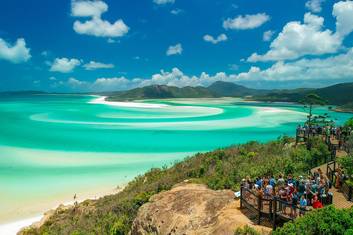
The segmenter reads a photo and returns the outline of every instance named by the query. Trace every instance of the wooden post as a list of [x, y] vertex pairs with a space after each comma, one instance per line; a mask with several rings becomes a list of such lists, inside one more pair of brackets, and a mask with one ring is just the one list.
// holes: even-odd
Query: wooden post
[[336, 161], [334, 161], [333, 172], [333, 173], [336, 172]]
[[261, 223], [261, 218], [262, 212], [261, 214], [262, 202], [262, 198], [258, 196], [258, 219], [257, 224], [260, 225]]
[[240, 191], [240, 209], [244, 208], [243, 207], [243, 186], [241, 186]]
[[273, 201], [274, 203], [273, 196], [269, 201], [269, 219], [271, 220], [273, 217], [274, 212], [273, 211]]
[[273, 229], [277, 228], [276, 227], [276, 221], [277, 205], [277, 199], [275, 196], [273, 199], [274, 205], [272, 209], [273, 209], [273, 218], [272, 216]]

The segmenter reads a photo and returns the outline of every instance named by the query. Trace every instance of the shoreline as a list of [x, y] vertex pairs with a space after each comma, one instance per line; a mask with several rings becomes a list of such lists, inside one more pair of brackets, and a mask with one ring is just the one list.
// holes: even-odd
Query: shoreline
[[[63, 206], [65, 207], [69, 207], [74, 205], [75, 201], [67, 201], [65, 202], [57, 202], [55, 207], [49, 208], [42, 208], [40, 214], [38, 214], [24, 218], [20, 218], [15, 220], [11, 220], [4, 223], [0, 223], [0, 234], [9, 235], [16, 235], [18, 232], [27, 227], [36, 226], [36, 224], [40, 224], [44, 222], [49, 215], [50, 217], [50, 212], [51, 212]], [[80, 198], [77, 202], [80, 203], [87, 200], [96, 200], [103, 197], [111, 195], [117, 194], [124, 190], [126, 184], [113, 188], [102, 190], [96, 190], [91, 192], [83, 193], [82, 195], [78, 194]]]
[[99, 97], [94, 99], [89, 102], [91, 104], [102, 104], [106, 105], [122, 107], [135, 108], [163, 108], [168, 107], [168, 105], [162, 104], [155, 104], [139, 102], [126, 102], [112, 101], [108, 101], [106, 100], [107, 96], [101, 96]]
[[346, 110], [338, 108], [335, 108], [331, 110], [333, 110], [333, 111], [341, 113], [346, 113], [353, 114], [353, 110]]

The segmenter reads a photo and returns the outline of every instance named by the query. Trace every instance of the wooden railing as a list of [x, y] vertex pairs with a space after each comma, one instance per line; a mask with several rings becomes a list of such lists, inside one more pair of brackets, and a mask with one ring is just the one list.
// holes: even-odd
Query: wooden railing
[[[272, 197], [273, 196], [265, 197], [260, 197], [255, 193], [251, 190], [241, 186], [240, 208], [249, 210], [253, 216], [251, 216], [259, 226], [260, 224], [267, 225], [271, 224], [273, 228], [280, 226], [285, 222], [296, 219], [298, 217], [306, 213], [311, 210], [302, 208], [298, 205], [294, 205], [290, 202], [282, 200], [276, 196]], [[321, 200], [324, 205], [332, 204], [332, 197], [328, 199], [330, 200], [325, 201]]]
[[[341, 186], [340, 189], [344, 196], [348, 201], [353, 201], [353, 187], [349, 185], [348, 185], [346, 181], [343, 181]], [[335, 174], [337, 169], [338, 163], [337, 165], [336, 161], [332, 161], [328, 163], [327, 164], [327, 168], [326, 172], [327, 176], [332, 183], [333, 183], [335, 179]]]

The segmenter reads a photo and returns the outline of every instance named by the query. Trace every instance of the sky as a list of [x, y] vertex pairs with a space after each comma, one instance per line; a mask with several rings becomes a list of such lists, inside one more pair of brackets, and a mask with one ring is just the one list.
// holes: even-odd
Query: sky
[[125, 90], [155, 84], [183, 87], [188, 86], [208, 86], [218, 80], [237, 83], [254, 88], [280, 88], [321, 87], [343, 82], [353, 82], [353, 1], [311, 0], [132, 0], [62, 0], [58, 1], [36, 0], [2, 0], [0, 10], [0, 91], [19, 90], [39, 90], [53, 92], [76, 92]]

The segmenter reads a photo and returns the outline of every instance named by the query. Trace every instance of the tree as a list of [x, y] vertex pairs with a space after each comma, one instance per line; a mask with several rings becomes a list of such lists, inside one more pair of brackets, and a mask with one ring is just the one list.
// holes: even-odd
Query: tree
[[316, 105], [322, 106], [327, 104], [327, 101], [322, 98], [316, 94], [312, 93], [307, 95], [299, 102], [303, 104], [304, 104], [304, 108], [309, 108], [308, 119], [309, 120], [307, 122], [310, 128], [312, 125], [312, 123], [315, 118], [313, 118], [313, 110], [314, 106], [318, 106]]
[[342, 157], [338, 159], [339, 164], [340, 164], [347, 174], [349, 178], [351, 178], [353, 174], [353, 155], [347, 155], [349, 156]]

